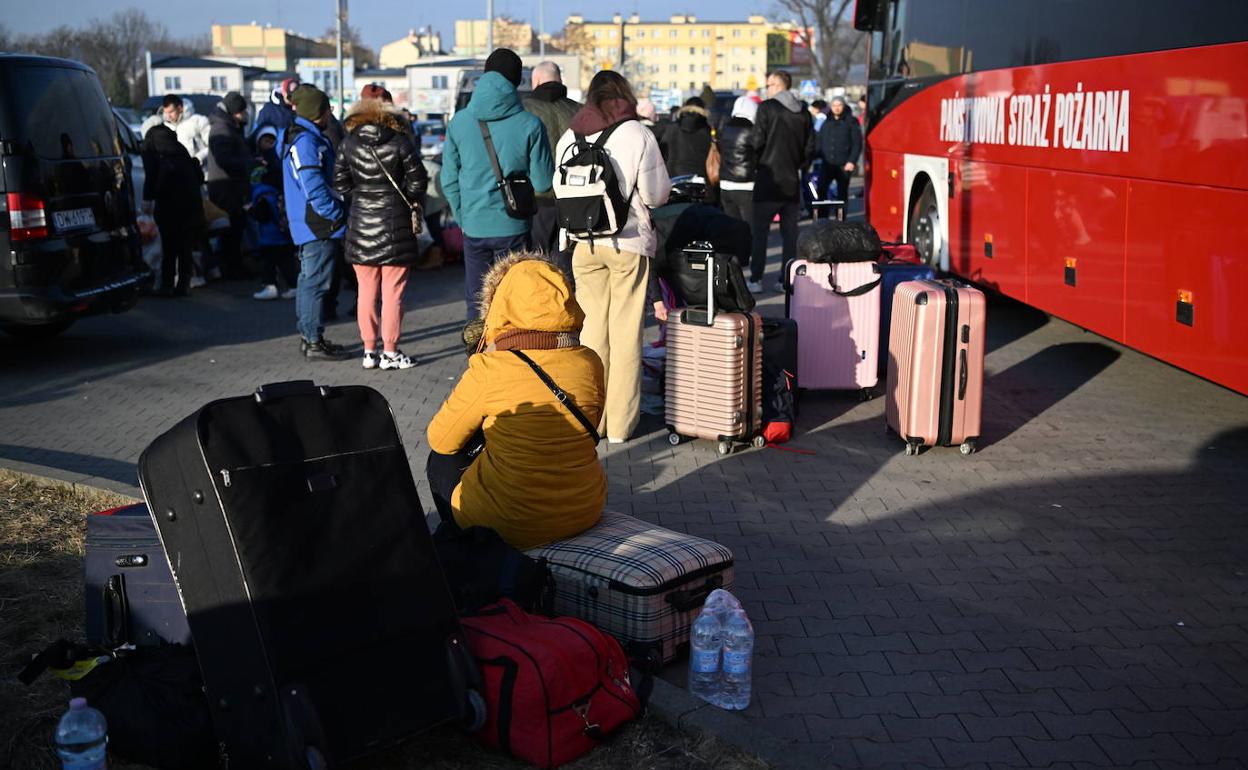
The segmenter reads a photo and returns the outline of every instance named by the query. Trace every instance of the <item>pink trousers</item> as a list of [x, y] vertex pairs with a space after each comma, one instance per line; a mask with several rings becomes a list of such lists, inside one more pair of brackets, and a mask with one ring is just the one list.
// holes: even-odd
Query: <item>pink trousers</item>
[[380, 300], [380, 330], [384, 351], [391, 352], [396, 350], [401, 331], [402, 312], [402, 298], [410, 268], [406, 266], [370, 266], [355, 264], [354, 268], [358, 281], [357, 313], [361, 339], [366, 350], [375, 350], [379, 329], [379, 319], [378, 304]]

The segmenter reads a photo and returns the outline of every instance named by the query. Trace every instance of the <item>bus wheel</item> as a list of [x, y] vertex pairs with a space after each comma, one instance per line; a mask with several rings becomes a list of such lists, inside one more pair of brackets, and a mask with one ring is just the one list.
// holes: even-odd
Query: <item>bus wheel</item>
[[911, 209], [908, 222], [907, 240], [914, 245], [925, 263], [936, 269], [940, 269], [940, 256], [943, 236], [935, 193], [930, 183], [924, 183], [921, 194], [917, 197]]

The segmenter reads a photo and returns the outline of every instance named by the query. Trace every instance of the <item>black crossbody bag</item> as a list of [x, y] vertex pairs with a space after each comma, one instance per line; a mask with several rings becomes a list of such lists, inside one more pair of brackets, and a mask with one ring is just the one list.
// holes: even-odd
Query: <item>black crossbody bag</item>
[[536, 362], [519, 350], [511, 350], [511, 352], [526, 363], [552, 392], [558, 401], [565, 406], [591, 437], [596, 446], [602, 439], [596, 428], [578, 408], [565, 391], [562, 390]]
[[478, 123], [494, 173], [497, 187], [501, 192], [507, 214], [514, 219], [530, 219], [536, 212], [536, 196], [531, 180], [526, 172], [516, 171], [504, 176], [487, 123], [479, 120]]

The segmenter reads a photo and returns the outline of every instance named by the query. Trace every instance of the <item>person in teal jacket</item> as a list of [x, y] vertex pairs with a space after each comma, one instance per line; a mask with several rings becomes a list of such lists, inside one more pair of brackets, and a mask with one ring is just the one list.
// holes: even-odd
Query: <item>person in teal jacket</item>
[[509, 49], [497, 49], [487, 58], [484, 75], [477, 82], [468, 106], [456, 114], [449, 125], [443, 151], [443, 165], [440, 177], [443, 194], [464, 234], [465, 298], [468, 320], [478, 317], [478, 298], [484, 276], [496, 260], [512, 252], [529, 248], [530, 220], [513, 218], [507, 213], [480, 128], [480, 122], [487, 124], [503, 175], [526, 171], [536, 193], [551, 190], [554, 166], [550, 147], [541, 120], [523, 109], [517, 93], [522, 77], [522, 64], [519, 56]]

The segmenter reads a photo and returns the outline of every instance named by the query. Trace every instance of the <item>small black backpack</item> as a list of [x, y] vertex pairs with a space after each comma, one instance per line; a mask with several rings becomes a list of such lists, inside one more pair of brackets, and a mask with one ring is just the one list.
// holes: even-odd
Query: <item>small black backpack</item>
[[575, 142], [565, 150], [557, 168], [553, 184], [560, 227], [564, 228], [570, 236], [587, 239], [615, 235], [622, 229], [627, 221], [632, 193], [625, 196], [605, 145], [611, 135], [623, 123], [618, 123], [601, 132], [597, 140], [589, 142], [584, 135], [574, 133]]

